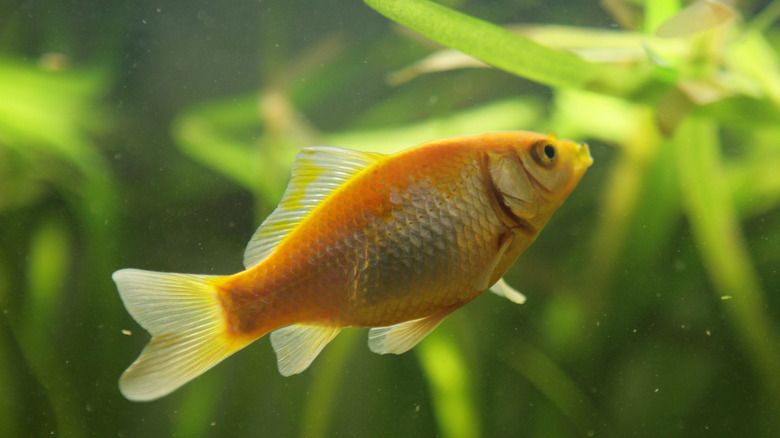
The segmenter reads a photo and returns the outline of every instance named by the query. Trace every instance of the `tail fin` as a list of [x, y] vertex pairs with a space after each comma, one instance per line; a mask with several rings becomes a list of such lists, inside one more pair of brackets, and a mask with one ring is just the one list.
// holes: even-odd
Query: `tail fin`
[[234, 338], [226, 330], [227, 326], [222, 308], [212, 284], [216, 277], [210, 276], [151, 272], [133, 269], [121, 269], [111, 276], [117, 285], [121, 297], [127, 310], [139, 324], [152, 334], [152, 339], [132, 365], [124, 372], [119, 381], [120, 390], [127, 399], [135, 401], [150, 401], [166, 395], [203, 373], [248, 344], [250, 340]]

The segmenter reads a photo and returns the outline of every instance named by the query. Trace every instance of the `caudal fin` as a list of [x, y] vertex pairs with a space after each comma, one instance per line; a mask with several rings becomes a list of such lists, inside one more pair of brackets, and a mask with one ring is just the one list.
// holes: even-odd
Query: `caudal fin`
[[249, 340], [232, 337], [228, 332], [224, 315], [216, 290], [212, 287], [215, 277], [209, 276], [153, 272], [134, 269], [122, 269], [114, 273], [112, 277], [116, 284], [125, 307], [135, 320], [152, 335], [152, 339], [132, 365], [124, 372], [119, 381], [120, 390], [127, 399], [135, 401], [150, 401], [166, 395], [203, 373], [248, 344]]

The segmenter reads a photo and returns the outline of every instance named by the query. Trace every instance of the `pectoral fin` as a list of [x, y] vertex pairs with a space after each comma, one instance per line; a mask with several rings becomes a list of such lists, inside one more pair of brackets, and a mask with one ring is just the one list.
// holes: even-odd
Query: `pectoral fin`
[[419, 343], [422, 339], [438, 326], [452, 311], [451, 310], [426, 317], [397, 324], [392, 326], [372, 328], [369, 332], [369, 339], [368, 343], [370, 350], [376, 353], [381, 354], [393, 353], [394, 354], [401, 354], [409, 350]]
[[508, 285], [505, 280], [501, 277], [489, 290], [499, 296], [505, 297], [511, 301], [518, 304], [522, 304], [526, 301], [526, 297], [520, 292]]
[[276, 353], [279, 371], [284, 377], [299, 373], [305, 370], [322, 350], [340, 331], [342, 327], [301, 324], [295, 324], [273, 331], [270, 336], [271, 344]]
[[493, 257], [486, 266], [483, 272], [476, 280], [474, 286], [478, 291], [483, 292], [489, 288], [491, 284], [491, 278], [496, 268], [504, 255], [510, 246], [514, 238], [509, 232], [500, 237], [497, 250]]

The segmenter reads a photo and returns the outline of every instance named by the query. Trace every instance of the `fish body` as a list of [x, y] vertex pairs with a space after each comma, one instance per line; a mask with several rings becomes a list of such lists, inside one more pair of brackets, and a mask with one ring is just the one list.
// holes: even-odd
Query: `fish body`
[[283, 376], [302, 372], [342, 327], [371, 327], [368, 346], [377, 353], [401, 353], [410, 349], [452, 312], [492, 287], [511, 298], [520, 295], [499, 280], [523, 250], [528, 247], [592, 163], [587, 146], [530, 132], [511, 132], [438, 140], [390, 156], [324, 147], [302, 149], [292, 169], [292, 179], [277, 209], [264, 221], [248, 245], [244, 259], [246, 270], [231, 276], [196, 276], [121, 269], [113, 275], [128, 311], [153, 335], [151, 342], [119, 381], [123, 393], [132, 400], [149, 400], [167, 394], [251, 342], [269, 333]]
[[[223, 299], [232, 314], [239, 315], [234, 325], [242, 331], [266, 332], [277, 327], [300, 321], [361, 327], [387, 326], [462, 305], [484, 291], [477, 278], [488, 269], [502, 240], [511, 239], [511, 220], [502, 216], [490, 189], [484, 180], [483, 165], [478, 149], [458, 143], [413, 150], [386, 160], [336, 193], [299, 225], [268, 259], [248, 270], [235, 275], [222, 284]], [[267, 299], [260, 307], [247, 306], [246, 299], [257, 300], [252, 291], [257, 291]], [[529, 232], [526, 239], [517, 239], [528, 243], [535, 234]]]

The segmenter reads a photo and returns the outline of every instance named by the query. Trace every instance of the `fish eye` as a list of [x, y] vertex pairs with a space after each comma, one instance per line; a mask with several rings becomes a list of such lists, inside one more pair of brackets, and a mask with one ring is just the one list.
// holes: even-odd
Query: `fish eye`
[[540, 165], [547, 168], [552, 167], [556, 160], [557, 154], [557, 150], [555, 146], [545, 140], [538, 141], [531, 150], [531, 154], [534, 160]]
[[552, 145], [548, 144], [544, 146], [544, 153], [547, 158], [551, 160], [555, 158], [556, 151], [554, 147]]

